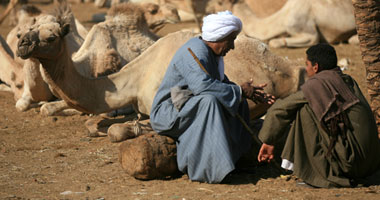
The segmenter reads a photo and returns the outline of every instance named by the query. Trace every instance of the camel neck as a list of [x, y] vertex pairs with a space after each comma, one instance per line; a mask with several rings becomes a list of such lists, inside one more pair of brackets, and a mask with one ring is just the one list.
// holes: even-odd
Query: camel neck
[[[123, 107], [136, 101], [134, 90], [128, 90], [132, 87], [134, 80], [128, 81], [122, 81], [121, 78], [128, 78], [127, 72], [119, 75], [115, 74], [109, 76], [105, 76], [97, 78], [88, 78], [80, 74], [76, 69], [64, 42], [62, 48], [65, 49], [61, 54], [53, 59], [39, 59], [44, 69], [43, 73], [44, 73], [48, 83], [53, 89], [55, 93], [72, 107], [83, 112], [97, 114], [110, 111], [119, 108]], [[122, 105], [118, 103], [120, 97], [127, 99]], [[128, 91], [128, 94], [122, 94]]]

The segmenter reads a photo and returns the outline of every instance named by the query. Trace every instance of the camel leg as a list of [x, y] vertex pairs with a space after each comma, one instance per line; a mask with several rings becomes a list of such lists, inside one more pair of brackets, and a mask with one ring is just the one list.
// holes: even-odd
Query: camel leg
[[47, 101], [53, 98], [53, 96], [49, 89], [47, 84], [43, 80], [39, 68], [40, 63], [34, 60], [29, 59], [27, 60], [26, 60], [23, 66], [24, 80], [24, 88], [23, 93], [21, 98], [17, 100], [16, 105], [16, 109], [20, 111], [24, 111], [28, 110], [33, 102], [43, 101]]
[[10, 92], [14, 92], [12, 90], [8, 85], [1, 83], [0, 86], [0, 91]]
[[75, 109], [71, 109], [67, 104], [66, 102], [62, 100], [58, 100], [58, 101], [51, 102], [47, 102], [42, 105], [40, 109], [40, 113], [44, 116], [54, 116], [61, 115], [66, 116], [79, 115], [83, 113]]
[[85, 123], [85, 125], [87, 129], [89, 132], [89, 136], [92, 137], [102, 137], [107, 136], [108, 129], [112, 124], [119, 123], [124, 123], [127, 121], [132, 121], [135, 117], [136, 119], [136, 115], [130, 115], [132, 116], [127, 116], [123, 118], [114, 118], [116, 119], [105, 118], [101, 116], [96, 116], [87, 120]]
[[2, 24], [2, 23], [10, 12], [13, 10], [18, 2], [18, 0], [11, 0], [8, 4], [8, 5], [6, 9], [0, 17], [0, 24]]
[[24, 91], [21, 98], [17, 100], [16, 104], [15, 106], [17, 110], [22, 112], [27, 110], [29, 109], [32, 102], [31, 95], [27, 84], [25, 84], [24, 87]]
[[359, 40], [358, 34], [354, 35], [353, 36], [349, 38], [348, 42], [349, 44], [353, 44], [358, 45], [360, 43]]
[[148, 119], [142, 121], [136, 120], [132, 122], [127, 122], [118, 124], [114, 124], [110, 126], [107, 132], [108, 136], [109, 137], [111, 142], [119, 142], [124, 141], [128, 139], [134, 138], [142, 134], [148, 133], [153, 131]]
[[306, 47], [311, 46], [318, 43], [319, 38], [317, 33], [313, 34], [307, 33], [301, 33], [303, 34], [298, 34], [295, 36], [291, 37], [279, 38], [273, 39], [269, 41], [269, 46], [273, 48], [290, 47]]

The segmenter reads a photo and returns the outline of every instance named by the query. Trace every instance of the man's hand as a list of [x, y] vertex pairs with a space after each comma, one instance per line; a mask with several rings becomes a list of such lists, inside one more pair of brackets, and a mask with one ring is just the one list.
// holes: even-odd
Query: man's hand
[[244, 98], [248, 98], [249, 99], [253, 98], [254, 94], [254, 88], [251, 86], [252, 80], [244, 83], [240, 86], [242, 90], [242, 95]]
[[266, 85], [268, 84], [261, 84], [257, 86], [252, 86], [252, 78], [251, 80], [244, 83], [240, 86], [242, 90], [242, 96], [255, 102], [256, 103], [260, 103], [273, 104], [275, 101], [275, 97], [272, 95], [268, 94], [264, 92], [264, 87], [268, 86]]
[[272, 145], [270, 145], [263, 143], [260, 149], [258, 156], [258, 161], [261, 162], [267, 162], [270, 163], [268, 162], [272, 162], [270, 161], [274, 159], [274, 146]]

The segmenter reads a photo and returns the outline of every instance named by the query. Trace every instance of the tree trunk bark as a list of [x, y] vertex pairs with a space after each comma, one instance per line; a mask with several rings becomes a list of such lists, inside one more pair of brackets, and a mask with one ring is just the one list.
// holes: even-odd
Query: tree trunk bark
[[380, 88], [380, 0], [352, 0], [354, 8], [355, 17], [356, 21], [356, 28], [358, 33], [362, 55], [363, 61], [366, 67], [367, 79], [367, 83], [368, 93], [370, 97], [370, 105], [373, 111], [376, 121], [378, 129], [379, 139], [380, 137], [380, 94], [379, 96]]

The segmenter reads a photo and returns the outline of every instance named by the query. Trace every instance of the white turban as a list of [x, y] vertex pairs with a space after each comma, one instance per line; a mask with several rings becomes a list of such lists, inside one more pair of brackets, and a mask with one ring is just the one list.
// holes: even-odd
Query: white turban
[[230, 11], [222, 11], [224, 12], [219, 12], [216, 14], [211, 14], [203, 18], [202, 35], [203, 40], [214, 42], [224, 38], [230, 34], [231, 33], [235, 31], [241, 32], [242, 28], [242, 23], [240, 19], [232, 14]]

